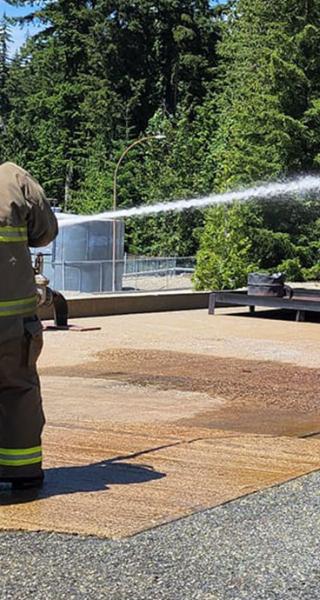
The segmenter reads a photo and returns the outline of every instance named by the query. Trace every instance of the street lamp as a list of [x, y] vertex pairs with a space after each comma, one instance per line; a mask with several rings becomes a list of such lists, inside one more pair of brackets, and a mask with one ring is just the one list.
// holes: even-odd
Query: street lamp
[[[165, 135], [159, 133], [159, 134], [150, 135], [142, 137], [136, 140], [132, 143], [124, 150], [117, 163], [115, 168], [113, 180], [113, 211], [116, 211], [117, 207], [117, 177], [119, 168], [124, 158], [131, 149], [137, 145], [142, 143], [153, 139], [157, 140], [161, 140], [165, 139]], [[116, 221], [114, 217], [113, 222], [112, 245], [112, 292], [115, 292], [116, 274]]]

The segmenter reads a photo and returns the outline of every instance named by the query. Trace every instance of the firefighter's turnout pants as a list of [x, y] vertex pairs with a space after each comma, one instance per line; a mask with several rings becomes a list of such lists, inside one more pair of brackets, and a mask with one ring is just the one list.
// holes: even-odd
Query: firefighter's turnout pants
[[42, 469], [41, 435], [44, 423], [39, 380], [36, 368], [36, 363], [42, 348], [42, 326], [37, 316], [19, 318], [19, 327], [14, 327], [14, 336], [0, 342], [0, 480], [10, 480], [23, 477], [36, 477], [41, 475]]

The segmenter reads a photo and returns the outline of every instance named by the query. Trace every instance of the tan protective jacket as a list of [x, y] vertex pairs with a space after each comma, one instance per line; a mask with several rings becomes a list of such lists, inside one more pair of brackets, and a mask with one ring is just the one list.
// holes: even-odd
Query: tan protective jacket
[[37, 300], [34, 276], [29, 247], [40, 247], [49, 244], [56, 236], [58, 232], [58, 227], [56, 218], [50, 207], [43, 190], [37, 181], [23, 169], [12, 163], [8, 162], [0, 165], [0, 341], [3, 341], [3, 334], [13, 328], [17, 317], [22, 317], [36, 313]]

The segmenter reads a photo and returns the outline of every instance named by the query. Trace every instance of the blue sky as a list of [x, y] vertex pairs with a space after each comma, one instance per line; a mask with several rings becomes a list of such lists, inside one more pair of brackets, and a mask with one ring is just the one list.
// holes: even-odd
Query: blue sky
[[[28, 28], [15, 27], [12, 32], [12, 36], [13, 40], [11, 51], [13, 53], [18, 49], [25, 39], [28, 32], [31, 34], [37, 29], [33, 26], [29, 26]], [[7, 16], [21, 16], [30, 12], [30, 7], [26, 8], [28, 9], [22, 8], [12, 7], [3, 0], [0, 0], [0, 16], [2, 17], [5, 12]]]
[[[25, 39], [28, 32], [31, 36], [36, 30], [36, 27], [33, 25], [29, 25], [27, 29], [25, 26], [22, 30], [20, 27], [15, 27], [12, 32], [12, 36], [13, 40], [11, 50], [12, 55], [19, 48]], [[9, 16], [21, 16], [30, 12], [31, 11], [30, 6], [27, 8], [21, 8], [13, 7], [8, 4], [3, 0], [0, 0], [0, 16], [1, 18], [5, 12]], [[222, 4], [224, 0], [213, 0], [213, 4], [220, 2]]]

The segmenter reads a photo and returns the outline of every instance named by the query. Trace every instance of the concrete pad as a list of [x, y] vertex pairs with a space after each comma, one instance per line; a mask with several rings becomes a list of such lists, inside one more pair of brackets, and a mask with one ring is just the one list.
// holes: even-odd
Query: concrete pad
[[44, 439], [47, 482], [37, 498], [30, 493], [12, 495], [10, 489], [0, 491], [0, 528], [82, 533], [114, 538], [126, 536], [294, 478], [320, 468], [320, 441], [275, 437], [282, 434], [301, 435], [319, 425], [319, 324], [268, 321], [237, 316], [225, 310], [210, 318], [206, 311], [130, 315], [76, 320], [80, 325], [101, 327], [101, 331], [69, 332], [47, 332], [45, 349], [41, 358], [42, 384], [48, 424]]
[[[83, 294], [65, 293], [68, 300], [68, 311], [70, 318], [80, 317], [112, 315], [166, 311], [190, 310], [208, 307], [209, 297], [209, 292], [197, 292], [191, 290], [172, 290], [140, 292], [135, 292], [115, 294]], [[53, 319], [53, 307], [47, 307], [45, 306], [40, 308], [40, 315], [42, 319]]]
[[[207, 394], [195, 391], [171, 389], [163, 390], [151, 386], [135, 385], [125, 381], [109, 379], [80, 377], [50, 376], [42, 376], [42, 386], [47, 422], [53, 424], [73, 420], [77, 426], [84, 420], [101, 421], [108, 424], [155, 423], [174, 423], [183, 418], [195, 418], [200, 411], [208, 411], [224, 403], [218, 399], [212, 398]], [[208, 426], [204, 423], [200, 428]]]
[[236, 312], [230, 309], [218, 309], [216, 315], [209, 316], [207, 310], [182, 311], [169, 313], [145, 314], [135, 314], [95, 318], [79, 318], [69, 322], [86, 326], [101, 327], [101, 331], [75, 332], [52, 331], [45, 334], [46, 346], [40, 360], [40, 367], [76, 365], [94, 359], [96, 353], [107, 349], [128, 348], [151, 350], [158, 350], [253, 360], [268, 360], [315, 368], [320, 368], [319, 338], [320, 332], [320, 323], [300, 323], [279, 320], [275, 321], [258, 317], [259, 310], [256, 318], [248, 317], [247, 309], [239, 307]]
[[33, 531], [73, 532], [112, 538], [127, 536], [207, 508], [215, 506], [266, 487], [280, 483], [320, 468], [320, 442], [239, 434], [228, 432], [146, 425], [134, 426], [107, 426], [101, 422], [84, 421], [78, 426], [68, 423], [47, 427], [45, 441], [47, 481], [43, 489], [36, 498], [29, 492], [12, 495], [10, 491], [2, 490], [0, 494], [0, 528]]
[[87, 417], [89, 408], [91, 418], [114, 422], [174, 422], [187, 427], [193, 426], [271, 435], [304, 436], [320, 432], [319, 387], [319, 370], [267, 361], [253, 361], [179, 352], [167, 352], [160, 350], [114, 349], [96, 353], [95, 360], [82, 362], [78, 365], [65, 367], [52, 367], [45, 370], [42, 379], [46, 413], [51, 421], [62, 418], [79, 419]]

